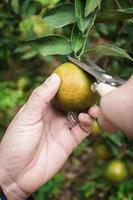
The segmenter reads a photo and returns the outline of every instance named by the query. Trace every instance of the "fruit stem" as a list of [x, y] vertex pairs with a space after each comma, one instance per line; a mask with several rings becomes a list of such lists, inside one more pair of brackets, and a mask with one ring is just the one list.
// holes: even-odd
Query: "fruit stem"
[[[85, 51], [85, 46], [86, 48], [87, 41], [90, 31], [94, 25], [94, 23], [93, 25], [91, 28], [89, 26], [87, 31], [83, 36], [84, 39], [85, 37], [83, 44], [83, 46], [79, 55], [77, 58], [80, 60]], [[97, 9], [96, 12], [94, 14], [93, 22], [93, 24], [96, 18], [97, 14]]]
[[88, 29], [88, 30], [85, 37], [84, 41], [83, 46], [79, 55], [77, 58], [79, 59], [77, 60], [81, 60], [81, 57], [84, 53], [87, 41], [89, 35], [90, 29]]
[[116, 3], [119, 9], [123, 9], [122, 8], [118, 0], [115, 0]]

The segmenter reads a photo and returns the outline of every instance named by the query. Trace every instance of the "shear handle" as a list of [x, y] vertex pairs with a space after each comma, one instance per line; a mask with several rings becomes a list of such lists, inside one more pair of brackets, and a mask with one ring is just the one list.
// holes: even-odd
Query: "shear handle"
[[110, 85], [109, 84], [100, 82], [101, 83], [94, 83], [95, 90], [101, 95], [99, 96], [103, 96], [116, 89], [117, 87]]

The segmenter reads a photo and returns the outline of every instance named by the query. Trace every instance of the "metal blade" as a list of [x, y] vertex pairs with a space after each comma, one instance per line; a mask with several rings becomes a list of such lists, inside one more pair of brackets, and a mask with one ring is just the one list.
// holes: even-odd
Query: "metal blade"
[[88, 58], [87, 59], [87, 63], [88, 61], [87, 65], [88, 64], [96, 70], [100, 72], [106, 73], [105, 72], [105, 70], [104, 70], [99, 66], [91, 60]]
[[81, 62], [81, 61], [78, 60], [69, 56], [68, 59], [73, 63], [77, 65], [85, 71], [93, 76], [98, 80], [104, 82], [105, 82], [105, 79], [103, 75], [103, 71], [100, 71], [95, 68], [97, 67], [94, 67], [94, 68], [89, 65], [86, 64]]
[[110, 85], [115, 86], [119, 86], [125, 83], [126, 81], [122, 79], [118, 78], [115, 78], [110, 75], [106, 74], [106, 72], [96, 64], [92, 62], [89, 58], [88, 60], [88, 64], [86, 64], [70, 56], [68, 56], [68, 58], [71, 62], [75, 64], [88, 73], [95, 77], [97, 80], [98, 81], [109, 84]]
[[104, 70], [96, 64], [91, 60], [89, 58], [87, 59], [88, 63], [89, 65], [90, 63], [90, 66], [94, 68], [94, 69], [100, 71], [98, 72], [102, 72], [103, 77], [107, 80], [104, 81], [109, 84], [114, 86], [118, 86], [123, 85], [126, 81], [120, 78], [115, 78], [110, 75], [107, 75], [105, 71], [106, 70]]

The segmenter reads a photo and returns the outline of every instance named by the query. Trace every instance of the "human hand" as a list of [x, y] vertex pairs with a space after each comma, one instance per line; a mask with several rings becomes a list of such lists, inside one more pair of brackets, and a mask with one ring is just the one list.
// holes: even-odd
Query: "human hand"
[[119, 129], [123, 131], [127, 134], [131, 136], [133, 136], [133, 100], [132, 102], [133, 96], [133, 75], [125, 84], [114, 90], [103, 97], [101, 98], [100, 107], [100, 108], [96, 106], [92, 107], [89, 111], [90, 116], [95, 117], [93, 118], [98, 118], [98, 120], [101, 126], [106, 130], [111, 132], [116, 130]]
[[28, 101], [25, 105], [18, 113], [8, 128], [1, 142], [0, 147], [0, 185], [4, 191], [8, 199], [9, 200], [24, 200], [34, 192], [42, 185], [48, 181], [62, 166], [68, 157], [77, 145], [89, 134], [91, 127], [92, 123], [92, 119], [88, 115], [84, 113], [79, 114], [79, 123], [72, 127], [65, 114], [56, 109], [51, 102], [52, 99], [55, 95], [60, 85], [60, 78], [54, 73], [50, 78], [45, 81], [41, 86], [34, 90], [31, 96]]

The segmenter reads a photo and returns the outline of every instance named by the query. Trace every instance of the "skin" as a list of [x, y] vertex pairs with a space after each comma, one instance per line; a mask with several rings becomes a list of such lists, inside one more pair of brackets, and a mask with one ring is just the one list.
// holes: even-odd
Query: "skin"
[[80, 113], [78, 117], [79, 121], [75, 126], [72, 126], [64, 114], [58, 110], [52, 105], [51, 101], [59, 89], [60, 84], [60, 80], [59, 76], [55, 74], [51, 77], [39, 87], [35, 89], [25, 106], [20, 110], [9, 126], [0, 144], [0, 185], [4, 191], [8, 199], [9, 200], [25, 200], [28, 196], [34, 192], [42, 185], [48, 181], [62, 166], [76, 146], [91, 132], [92, 124], [92, 117], [97, 118], [101, 126], [105, 129], [109, 131], [120, 129], [129, 135], [132, 135], [133, 131], [133, 102], [132, 104], [133, 94], [132, 90], [133, 84], [133, 77], [125, 84], [112, 92], [108, 94], [101, 99], [100, 108], [94, 106], [86, 113]]
[[1, 142], [0, 147], [0, 185], [9, 200], [24, 200], [34, 192], [42, 185], [46, 183], [51, 177], [57, 173], [72, 152], [75, 148], [82, 140], [86, 138], [91, 131], [92, 120], [89, 115], [84, 113], [80, 113], [78, 117], [79, 122], [74, 126], [69, 122], [64, 113], [61, 112], [54, 107], [51, 101], [57, 92], [59, 88], [60, 84], [60, 80], [59, 75], [53, 74], [49, 79], [36, 89], [33, 92], [31, 96], [26, 104], [18, 113], [11, 123], [6, 132]]
[[101, 126], [106, 130], [111, 132], [115, 130], [119, 129], [123, 131], [129, 136], [133, 136], [133, 76], [131, 76], [131, 77], [126, 83], [115, 90], [109, 93], [103, 97], [101, 98], [100, 107], [100, 108], [96, 106], [92, 107], [89, 111], [89, 114], [91, 117], [98, 118], [98, 120]]

